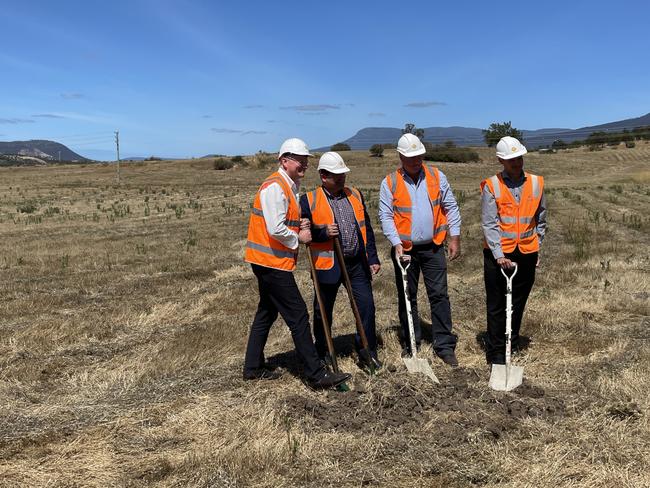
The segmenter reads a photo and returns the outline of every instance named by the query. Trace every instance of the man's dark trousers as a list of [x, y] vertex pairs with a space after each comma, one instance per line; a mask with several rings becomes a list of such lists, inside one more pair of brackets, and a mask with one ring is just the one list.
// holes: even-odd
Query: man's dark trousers
[[[507, 282], [490, 250], [484, 248], [484, 276], [486, 295], [487, 323], [486, 352], [486, 358], [489, 363], [503, 364], [505, 359], [506, 289]], [[518, 248], [512, 253], [506, 253], [505, 257], [518, 264], [518, 270], [512, 282], [512, 302], [513, 306], [511, 339], [513, 348], [517, 349], [522, 318], [526, 303], [534, 282], [538, 253], [522, 254]], [[506, 274], [511, 275], [514, 270], [505, 270]]]
[[[375, 308], [371, 285], [371, 280], [364, 261], [361, 256], [345, 259], [345, 265], [349, 275], [353, 293], [360, 315], [371, 353], [375, 352], [377, 347], [375, 320]], [[340, 278], [336, 283], [319, 283], [328, 323], [332, 324], [333, 310], [338, 290], [342, 282], [343, 278], [342, 272]], [[323, 328], [322, 314], [316, 296], [314, 296], [314, 335], [318, 354], [322, 359], [328, 351]], [[363, 348], [358, 332], [355, 337], [355, 346], [357, 351]]]
[[[421, 331], [417, 300], [417, 292], [420, 273], [422, 272], [431, 309], [431, 316], [433, 343], [433, 347], [437, 355], [442, 356], [454, 352], [458, 336], [452, 333], [452, 324], [451, 311], [447, 288], [447, 265], [444, 247], [431, 243], [422, 245], [414, 245], [411, 250], [404, 252], [412, 258], [407, 273], [408, 292], [411, 305], [416, 344], [421, 344]], [[410, 352], [409, 329], [403, 287], [403, 279], [393, 248], [391, 255], [395, 271], [395, 276], [398, 295], [399, 318], [407, 348]]]
[[298, 288], [292, 272], [283, 271], [252, 264], [252, 270], [257, 278], [260, 298], [258, 308], [251, 329], [244, 364], [244, 373], [250, 373], [264, 366], [264, 356], [263, 352], [271, 326], [280, 314], [289, 327], [295, 345], [296, 351], [304, 366], [305, 375], [310, 379], [317, 380], [321, 378], [325, 372], [320, 362], [313, 343], [310, 328], [307, 308]]

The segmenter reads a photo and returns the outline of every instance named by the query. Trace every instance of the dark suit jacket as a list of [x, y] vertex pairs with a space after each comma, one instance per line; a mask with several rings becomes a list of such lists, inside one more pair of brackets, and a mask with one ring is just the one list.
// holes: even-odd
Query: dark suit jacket
[[[364, 216], [366, 224], [367, 248], [364, 244], [359, 226], [355, 223], [360, 247], [359, 256], [363, 261], [366, 272], [370, 277], [370, 271], [369, 266], [373, 264], [380, 264], [376, 249], [374, 232], [372, 228], [363, 197], [361, 194], [364, 211]], [[337, 283], [341, 278], [341, 269], [335, 252], [334, 259], [334, 266], [329, 270], [317, 270], [318, 281], [322, 283]], [[300, 197], [301, 214], [301, 218], [307, 218], [312, 222], [312, 215], [306, 193]], [[317, 228], [311, 226], [312, 240], [315, 242], [324, 242], [328, 240], [327, 229]]]

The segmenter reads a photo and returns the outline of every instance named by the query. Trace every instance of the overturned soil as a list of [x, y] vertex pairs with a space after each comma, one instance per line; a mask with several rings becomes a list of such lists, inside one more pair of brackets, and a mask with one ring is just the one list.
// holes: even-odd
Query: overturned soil
[[475, 370], [459, 368], [448, 372], [440, 380], [440, 384], [435, 384], [420, 376], [414, 376], [403, 373], [385, 374], [370, 378], [357, 378], [350, 391], [345, 392], [331, 391], [318, 395], [300, 396], [296, 395], [285, 398], [280, 407], [290, 419], [304, 422], [307, 430], [320, 431], [358, 431], [379, 434], [420, 430], [421, 426], [432, 422], [437, 433], [435, 442], [442, 447], [462, 441], [469, 441], [469, 435], [497, 439], [517, 426], [519, 420], [534, 417], [548, 419], [565, 416], [565, 407], [562, 400], [540, 388], [525, 382], [513, 392], [495, 392], [488, 388], [486, 379], [480, 376]]

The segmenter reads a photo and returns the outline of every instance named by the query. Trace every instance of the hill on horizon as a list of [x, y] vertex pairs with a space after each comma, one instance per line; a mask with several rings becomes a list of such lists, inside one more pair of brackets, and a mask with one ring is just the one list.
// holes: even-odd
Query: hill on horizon
[[18, 141], [0, 142], [0, 154], [7, 155], [12, 155], [29, 156], [52, 161], [76, 161], [88, 159], [71, 150], [66, 146], [58, 142], [47, 140], [31, 140], [27, 141]]
[[[560, 139], [566, 142], [570, 142], [587, 138], [591, 133], [599, 131], [610, 132], [616, 132], [641, 126], [650, 125], [650, 113], [640, 117], [627, 119], [593, 126], [582, 127], [577, 129], [563, 128], [548, 128], [533, 130], [521, 129], [524, 137], [524, 143], [532, 149], [551, 145], [556, 140]], [[441, 144], [449, 140], [460, 146], [485, 146], [482, 129], [467, 127], [451, 126], [453, 127], [425, 127], [423, 141], [435, 144]], [[359, 130], [354, 136], [342, 141], [338, 141], [349, 145], [352, 150], [366, 150], [375, 144], [395, 144], [402, 134], [402, 128], [380, 127], [369, 127]], [[331, 145], [314, 149], [314, 151], [328, 151]]]

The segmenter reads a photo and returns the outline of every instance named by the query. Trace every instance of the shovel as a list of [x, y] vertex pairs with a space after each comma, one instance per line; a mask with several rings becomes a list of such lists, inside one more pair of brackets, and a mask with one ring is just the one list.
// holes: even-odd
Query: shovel
[[410, 260], [400, 257], [397, 261], [402, 274], [403, 284], [403, 289], [406, 306], [409, 330], [411, 357], [404, 357], [403, 361], [409, 373], [421, 373], [429, 377], [435, 384], [440, 382], [434, 373], [427, 359], [417, 357], [417, 351], [411, 306], [408, 294], [407, 269], [410, 265]]
[[[318, 281], [317, 274], [311, 251], [310, 245], [306, 243], [311, 274], [314, 286], [314, 290], [321, 313], [322, 323], [324, 333], [329, 354], [330, 354], [332, 368], [333, 372], [338, 373], [339, 370], [337, 358], [333, 342], [329, 320], [326, 313], [320, 290], [320, 286]], [[335, 388], [339, 391], [349, 391], [350, 389], [346, 383], [342, 383]]]
[[379, 367], [375, 359], [370, 353], [370, 349], [358, 308], [354, 297], [350, 279], [345, 265], [344, 256], [338, 237], [333, 238], [334, 250], [335, 250], [349, 299], [352, 311], [355, 318], [356, 328], [361, 340], [362, 346], [368, 354], [369, 361], [368, 366], [371, 375], [374, 374]]
[[523, 376], [523, 367], [511, 366], [511, 339], [512, 317], [512, 282], [518, 268], [516, 263], [514, 263], [514, 270], [509, 277], [503, 269], [500, 270], [507, 282], [506, 295], [506, 328], [505, 333], [506, 337], [505, 352], [505, 365], [493, 364], [489, 384], [490, 388], [499, 391], [510, 391], [516, 388], [522, 384]]

